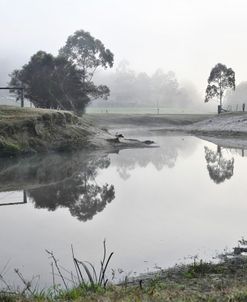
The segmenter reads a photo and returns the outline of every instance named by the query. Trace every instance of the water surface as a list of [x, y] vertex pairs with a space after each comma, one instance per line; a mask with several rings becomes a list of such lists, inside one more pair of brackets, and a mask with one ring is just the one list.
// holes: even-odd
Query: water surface
[[[19, 283], [12, 269], [18, 268], [28, 280], [34, 275], [40, 275], [40, 284], [49, 286], [52, 282], [50, 260], [44, 249], [52, 250], [59, 259], [61, 265], [69, 269], [73, 268], [70, 245], [73, 244], [76, 255], [79, 259], [97, 263], [102, 254], [102, 241], [106, 238], [108, 251], [115, 251], [110, 266], [114, 270], [120, 268], [124, 271], [123, 275], [145, 272], [160, 267], [167, 267], [196, 255], [207, 259], [222, 251], [226, 247], [233, 247], [242, 236], [246, 236], [247, 230], [246, 214], [247, 210], [245, 179], [247, 164], [244, 150], [227, 149], [197, 138], [188, 136], [166, 136], [153, 134], [152, 139], [161, 147], [157, 148], [124, 150], [114, 154], [105, 154], [101, 152], [91, 153], [84, 152], [64, 155], [52, 154], [46, 157], [37, 157], [19, 160], [3, 160], [0, 165], [0, 181], [1, 185], [0, 202], [0, 236], [1, 240], [0, 257], [0, 270], [8, 263], [5, 278], [14, 283]], [[143, 139], [150, 138], [150, 134], [143, 132]]]

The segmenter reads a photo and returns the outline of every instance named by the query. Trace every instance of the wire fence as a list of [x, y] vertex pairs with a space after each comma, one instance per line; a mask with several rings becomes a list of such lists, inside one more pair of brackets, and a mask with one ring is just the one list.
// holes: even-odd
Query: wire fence
[[[10, 106], [21, 107], [21, 100], [17, 100], [17, 98], [15, 94], [10, 92], [10, 91], [6, 89], [7, 90], [0, 90], [0, 105], [5, 105]], [[33, 107], [30, 101], [24, 98], [23, 101], [23, 107]]]
[[20, 106], [20, 102], [17, 102], [16, 100], [16, 96], [10, 93], [8, 92], [10, 91], [4, 90], [0, 90], [0, 105], [18, 106]]
[[227, 105], [226, 110], [226, 111], [231, 112], [242, 112], [240, 111], [245, 112], [246, 110], [246, 104], [244, 103], [236, 103], [238, 104], [231, 105]]

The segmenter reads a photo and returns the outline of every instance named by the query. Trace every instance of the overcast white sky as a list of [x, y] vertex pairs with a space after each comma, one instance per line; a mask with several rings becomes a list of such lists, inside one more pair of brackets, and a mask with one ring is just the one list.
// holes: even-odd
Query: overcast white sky
[[0, 36], [1, 40], [0, 61], [0, 67], [1, 75], [26, 62], [32, 54], [41, 49], [56, 54], [59, 48], [63, 46], [68, 36], [78, 29], [83, 29], [90, 32], [93, 36], [100, 39], [115, 55], [115, 67], [122, 59], [127, 59], [130, 63], [131, 68], [140, 71], [145, 71], [150, 74], [160, 67], [165, 71], [174, 70], [180, 80], [190, 80], [203, 93], [210, 70], [216, 63], [221, 62], [235, 70], [237, 83], [247, 80], [247, 69], [245, 64], [247, 53], [247, 0], [241, 0], [104, 0], [0, 0]]

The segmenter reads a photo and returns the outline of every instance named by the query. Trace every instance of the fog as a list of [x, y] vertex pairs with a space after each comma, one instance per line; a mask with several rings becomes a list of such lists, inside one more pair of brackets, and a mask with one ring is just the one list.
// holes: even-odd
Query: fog
[[14, 69], [19, 65], [18, 62], [14, 62], [5, 58], [6, 59], [0, 58], [0, 85], [2, 86], [6, 85], [9, 80], [9, 76], [10, 72]]
[[[192, 103], [198, 97], [198, 103], [203, 99], [209, 73], [213, 66], [219, 62], [225, 64], [236, 72], [236, 84], [247, 80], [247, 74], [244, 62], [246, 57], [247, 45], [245, 37], [247, 29], [246, 16], [247, 3], [243, 0], [232, 1], [228, 0], [204, 0], [200, 1], [192, 0], [185, 1], [179, 0], [148, 0], [122, 1], [106, 0], [98, 1], [72, 0], [35, 1], [29, 0], [0, 0], [0, 37], [1, 41], [0, 64], [0, 85], [6, 84], [8, 80], [8, 75], [14, 68], [18, 68], [27, 62], [31, 56], [39, 50], [43, 50], [56, 55], [60, 47], [64, 45], [67, 37], [79, 29], [84, 29], [103, 42], [115, 55], [115, 62], [112, 73], [116, 75], [119, 64], [123, 59], [130, 62], [131, 70], [135, 71], [135, 81], [139, 82], [135, 90], [140, 89], [140, 82], [145, 81], [146, 73], [151, 80], [160, 68], [166, 76], [171, 70], [175, 75], [179, 92], [183, 96], [181, 101], [177, 98], [171, 102], [178, 104], [186, 104], [189, 95]], [[115, 82], [112, 75], [105, 75], [107, 83]], [[114, 83], [112, 100], [116, 100], [117, 90]], [[143, 103], [143, 98], [138, 95], [131, 98]], [[156, 96], [151, 102], [167, 102]], [[145, 101], [149, 103], [150, 95]]]
[[179, 82], [174, 71], [168, 71], [166, 72], [161, 69], [157, 69], [154, 73], [150, 75], [145, 72], [137, 72], [131, 69], [131, 67], [128, 61], [125, 60], [120, 62], [115, 71], [97, 73], [96, 82], [105, 84], [110, 88], [111, 92], [110, 97], [106, 100], [96, 99], [89, 105], [92, 107], [110, 108], [115, 107], [138, 107], [157, 108], [187, 108], [204, 111], [209, 110], [210, 106], [208, 104], [204, 104], [203, 99], [193, 84], [188, 82]]
[[238, 85], [236, 87], [235, 91], [228, 91], [227, 95], [226, 93], [225, 103], [225, 107], [230, 110], [236, 111], [237, 110], [242, 110], [242, 106], [244, 103], [246, 107], [247, 105], [247, 81], [243, 82], [242, 82]]

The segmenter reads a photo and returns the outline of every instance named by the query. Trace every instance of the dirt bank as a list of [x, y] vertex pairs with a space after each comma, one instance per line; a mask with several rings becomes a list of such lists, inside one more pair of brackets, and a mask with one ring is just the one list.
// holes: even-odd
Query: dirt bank
[[88, 115], [88, 119], [93, 123], [99, 127], [109, 129], [110, 133], [115, 133], [117, 130], [124, 134], [126, 130], [130, 129], [135, 130], [135, 133], [139, 133], [143, 129], [152, 131], [160, 134], [173, 135], [176, 133], [183, 133], [183, 135], [193, 135], [198, 137], [226, 147], [245, 149], [247, 148], [247, 113], [243, 112], [238, 112], [236, 113], [227, 113], [219, 115], [197, 114], [185, 114], [155, 115], [150, 114], [142, 115], [144, 114], [133, 115], [111, 114], [100, 114]]
[[31, 108], [23, 108], [7, 106], [0, 106], [0, 156], [13, 156], [40, 153], [45, 153], [51, 151], [70, 151], [84, 149], [102, 149], [112, 151], [116, 149], [140, 147], [147, 147], [146, 142], [141, 142], [137, 140], [131, 140], [124, 138], [117, 138], [102, 128], [95, 126], [95, 124], [88, 116], [79, 117], [68, 111]]
[[104, 136], [108, 134], [104, 133], [96, 133], [99, 131], [91, 125], [88, 121], [79, 118], [70, 112], [64, 111], [49, 110], [43, 109], [21, 108], [2, 106], [0, 108], [0, 152], [2, 156], [7, 156], [11, 155], [37, 153], [54, 150], [59, 151], [74, 149], [89, 145], [90, 136], [97, 134]]
[[199, 114], [181, 114], [159, 115], [145, 114], [133, 115], [111, 114], [101, 114], [87, 115], [88, 119], [96, 125], [100, 127], [105, 127], [109, 129], [113, 129], [117, 127], [128, 128], [146, 128], [150, 130], [168, 131], [181, 131], [193, 134], [227, 135], [226, 136], [236, 135], [240, 136], [242, 134], [246, 136], [247, 134], [247, 113], [243, 112], [238, 112], [236, 113], [227, 113], [219, 115]]
[[190, 114], [172, 114], [168, 115], [138, 114], [134, 115], [112, 114], [86, 114], [81, 118], [67, 111], [52, 110], [46, 109], [21, 108], [6, 106], [0, 106], [0, 156], [12, 156], [26, 154], [42, 153], [50, 151], [66, 151], [84, 149], [101, 149], [113, 151], [124, 148], [143, 147], [148, 147], [150, 143], [141, 142], [137, 140], [132, 140], [121, 137], [116, 138], [116, 132], [128, 129], [135, 129], [138, 131], [142, 129], [157, 131], [164, 133], [177, 131], [196, 136], [241, 138], [241, 146], [247, 146], [247, 113], [235, 113], [216, 115]]

